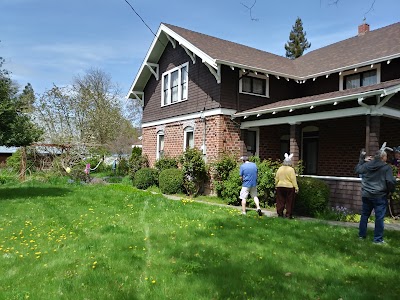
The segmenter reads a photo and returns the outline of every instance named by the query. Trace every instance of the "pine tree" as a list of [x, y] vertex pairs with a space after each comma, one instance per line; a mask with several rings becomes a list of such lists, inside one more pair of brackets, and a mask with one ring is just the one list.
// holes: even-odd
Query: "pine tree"
[[302, 56], [304, 51], [311, 47], [311, 43], [308, 42], [306, 38], [306, 34], [305, 30], [303, 33], [303, 27], [302, 20], [298, 17], [296, 20], [295, 25], [293, 26], [289, 36], [289, 41], [285, 44], [286, 56], [287, 57], [291, 59], [294, 59], [299, 57]]

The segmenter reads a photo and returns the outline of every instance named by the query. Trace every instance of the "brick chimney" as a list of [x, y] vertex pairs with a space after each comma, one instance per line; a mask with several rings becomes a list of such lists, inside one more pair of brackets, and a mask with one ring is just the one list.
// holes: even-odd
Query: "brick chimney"
[[358, 36], [363, 35], [367, 32], [369, 32], [370, 27], [369, 24], [368, 24], [364, 22], [364, 23], [358, 26]]

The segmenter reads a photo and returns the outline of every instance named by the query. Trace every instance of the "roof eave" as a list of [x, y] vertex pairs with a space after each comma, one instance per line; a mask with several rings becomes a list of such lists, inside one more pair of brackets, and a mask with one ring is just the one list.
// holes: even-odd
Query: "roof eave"
[[377, 95], [384, 95], [391, 94], [395, 93], [400, 90], [400, 85], [395, 86], [390, 88], [392, 90], [386, 89], [379, 89], [371, 91], [359, 93], [343, 96], [338, 97], [334, 97], [326, 99], [291, 105], [289, 105], [273, 108], [257, 110], [249, 112], [249, 111], [245, 112], [241, 112], [234, 114], [234, 117], [246, 117], [254, 115], [270, 113], [284, 111], [306, 108], [313, 106], [318, 106], [342, 102], [363, 98], [369, 97]]
[[[218, 71], [218, 64], [214, 61], [216, 60], [198, 48], [164, 24], [160, 24], [160, 26], [155, 37], [137, 74], [130, 88], [126, 98], [130, 98], [131, 93], [134, 91], [143, 91], [140, 87], [138, 90], [138, 83], [141, 83], [141, 86], [144, 86], [148, 79], [146, 79], [144, 73], [146, 69], [146, 65], [149, 61], [150, 56], [152, 55], [155, 50], [157, 42], [160, 42], [161, 34], [163, 33], [169, 36], [175, 40], [181, 45], [188, 49], [198, 57], [200, 58], [203, 63], [206, 63]], [[164, 52], [165, 48], [159, 48]], [[166, 44], [169, 42], [167, 39]]]

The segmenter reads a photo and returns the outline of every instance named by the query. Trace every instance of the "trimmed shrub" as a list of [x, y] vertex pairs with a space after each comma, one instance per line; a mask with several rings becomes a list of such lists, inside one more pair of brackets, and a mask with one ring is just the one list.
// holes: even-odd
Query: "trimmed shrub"
[[235, 205], [239, 205], [240, 203], [239, 196], [242, 184], [239, 173], [239, 167], [238, 165], [235, 169], [231, 170], [227, 179], [227, 180], [223, 181], [222, 186], [223, 187], [221, 193], [222, 198], [227, 201], [228, 204]]
[[141, 169], [149, 166], [148, 160], [146, 156], [142, 155], [142, 148], [136, 147], [132, 148], [132, 152], [131, 156], [129, 160], [129, 175], [132, 180], [134, 180], [136, 172]]
[[117, 175], [122, 176], [128, 175], [129, 171], [129, 164], [127, 159], [123, 158], [121, 158], [118, 163], [116, 171]]
[[224, 187], [223, 182], [227, 180], [231, 171], [237, 167], [237, 159], [231, 154], [223, 154], [219, 160], [215, 162], [211, 165], [213, 178], [213, 184], [216, 192], [219, 197], [223, 196], [222, 195], [222, 192]]
[[166, 169], [160, 172], [159, 179], [159, 187], [162, 193], [167, 194], [173, 194], [182, 193], [183, 189], [183, 175], [182, 170], [174, 168], [169, 168], [171, 169]]
[[319, 179], [307, 177], [298, 177], [297, 180], [299, 188], [299, 192], [296, 198], [294, 209], [294, 212], [299, 215], [308, 216], [313, 217], [325, 211], [327, 207], [329, 198], [330, 190], [328, 184], [323, 181]]
[[207, 178], [207, 172], [205, 163], [202, 156], [203, 156], [201, 151], [195, 148], [188, 148], [183, 154], [180, 159], [180, 162], [182, 166], [183, 178], [183, 184], [186, 191], [188, 195], [192, 196], [198, 194], [204, 183]]
[[177, 159], [172, 157], [165, 156], [156, 161], [155, 166], [155, 168], [159, 170], [160, 172], [167, 169], [177, 169], [178, 167], [178, 163]]
[[280, 165], [281, 165], [279, 161], [265, 160], [259, 163], [256, 163], [258, 168], [258, 175], [257, 186], [258, 196], [261, 202], [267, 203], [272, 206], [275, 201], [275, 176], [276, 172]]
[[151, 168], [142, 168], [137, 171], [134, 178], [134, 186], [135, 186], [140, 189], [146, 189], [154, 185], [158, 186], [158, 180], [159, 174], [158, 170]]

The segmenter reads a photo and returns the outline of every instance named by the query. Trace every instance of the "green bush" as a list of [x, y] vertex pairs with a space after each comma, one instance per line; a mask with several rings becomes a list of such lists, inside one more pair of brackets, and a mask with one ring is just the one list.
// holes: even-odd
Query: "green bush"
[[183, 178], [183, 184], [186, 191], [189, 196], [197, 195], [202, 187], [204, 183], [207, 178], [207, 172], [205, 163], [203, 159], [203, 155], [201, 151], [195, 148], [187, 148], [179, 160], [182, 166]]
[[222, 197], [222, 192], [224, 187], [223, 182], [227, 180], [231, 171], [236, 168], [237, 164], [237, 159], [231, 154], [223, 154], [219, 159], [211, 165], [213, 179], [213, 183], [215, 191], [217, 194], [217, 196]]
[[137, 188], [142, 189], [146, 189], [154, 185], [158, 186], [158, 180], [159, 174], [158, 170], [151, 168], [142, 168], [137, 171], [134, 178], [134, 184]]
[[132, 152], [131, 156], [129, 160], [129, 175], [132, 181], [133, 180], [134, 180], [136, 172], [141, 169], [149, 166], [148, 160], [146, 156], [142, 155], [142, 148], [136, 147], [132, 148]]
[[227, 179], [227, 180], [223, 181], [222, 186], [221, 197], [225, 200], [226, 200], [228, 204], [235, 205], [239, 205], [240, 203], [239, 196], [242, 184], [239, 173], [239, 167], [238, 165], [235, 169], [231, 170]]
[[160, 172], [159, 179], [159, 187], [162, 193], [167, 194], [175, 194], [182, 193], [183, 189], [183, 177], [182, 170], [174, 168], [169, 168], [171, 169], [166, 169]]
[[[85, 164], [90, 164], [90, 168], [92, 169], [96, 168], [95, 170], [91, 171], [92, 172], [103, 172], [107, 170], [107, 167], [103, 160], [103, 158], [99, 156], [92, 156], [94, 157], [86, 158], [84, 161], [85, 166], [87, 165]], [[97, 168], [96, 167], [97, 165]]]
[[18, 173], [20, 172], [21, 158], [21, 150], [18, 150], [11, 155], [11, 156], [6, 159], [6, 166], [14, 172]]
[[172, 157], [165, 156], [156, 161], [155, 166], [155, 168], [159, 170], [160, 172], [167, 169], [173, 169], [173, 168], [177, 169], [178, 167], [178, 163], [177, 159]]
[[80, 182], [89, 182], [91, 177], [90, 178], [90, 174], [86, 174], [85, 172], [86, 164], [83, 160], [72, 167], [70, 173], [68, 174], [72, 180], [79, 183]]
[[16, 174], [9, 171], [4, 170], [0, 170], [0, 185], [5, 184], [11, 183], [15, 183], [18, 182], [18, 178]]
[[307, 177], [298, 177], [297, 180], [299, 188], [299, 192], [296, 198], [294, 209], [294, 212], [299, 215], [309, 216], [313, 217], [322, 212], [326, 210], [329, 199], [330, 190], [328, 185], [323, 181], [319, 179]]
[[122, 176], [128, 175], [129, 173], [129, 163], [127, 159], [123, 158], [121, 158], [118, 163], [116, 171], [117, 175]]
[[277, 170], [281, 165], [279, 161], [265, 160], [257, 164], [258, 170], [258, 175], [257, 186], [258, 196], [261, 202], [268, 203], [268, 205], [272, 205], [275, 201], [275, 175]]

